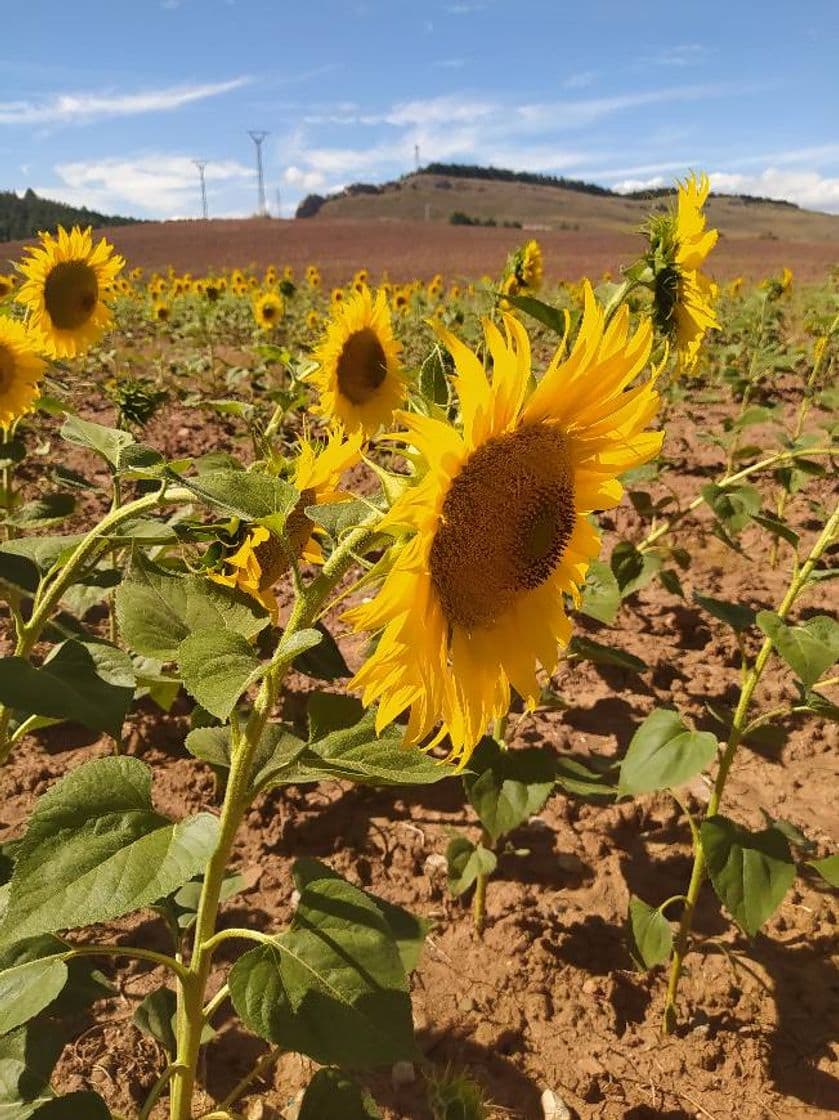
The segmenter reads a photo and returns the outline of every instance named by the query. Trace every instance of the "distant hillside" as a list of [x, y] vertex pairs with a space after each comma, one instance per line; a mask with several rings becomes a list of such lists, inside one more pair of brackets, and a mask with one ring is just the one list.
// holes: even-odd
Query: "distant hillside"
[[79, 208], [39, 197], [30, 189], [21, 197], [12, 191], [0, 192], [0, 241], [22, 240], [36, 236], [41, 231], [54, 233], [59, 225], [70, 227], [74, 225], [100, 227], [134, 224], [138, 219], [102, 214], [84, 207]]
[[[558, 177], [457, 164], [432, 164], [418, 172], [381, 185], [357, 183], [330, 197], [311, 195], [302, 201], [296, 216], [301, 218], [395, 221], [466, 222], [477, 225], [518, 226], [532, 230], [575, 231], [597, 233], [635, 233], [651, 211], [666, 209], [674, 195], [672, 189], [658, 189], [623, 195], [593, 184]], [[808, 211], [788, 202], [737, 195], [711, 195], [707, 209], [709, 221], [725, 237], [799, 241], [839, 241], [839, 216]]]

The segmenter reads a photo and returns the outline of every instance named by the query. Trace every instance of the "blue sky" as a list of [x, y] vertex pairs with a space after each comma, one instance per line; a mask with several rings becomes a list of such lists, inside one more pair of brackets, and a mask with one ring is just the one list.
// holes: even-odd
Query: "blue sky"
[[7, 9], [0, 52], [0, 189], [25, 189], [97, 209], [145, 217], [189, 217], [201, 214], [195, 158], [205, 159], [211, 216], [244, 216], [256, 209], [254, 151], [247, 129], [266, 129], [265, 162], [269, 207], [289, 216], [303, 194], [333, 190], [353, 181], [383, 181], [413, 169], [415, 144], [422, 160], [470, 162], [581, 177], [619, 189], [667, 182], [693, 168], [708, 170], [715, 188], [784, 198], [818, 210], [839, 211], [839, 0], [726, 0], [617, 3], [609, 0], [311, 0], [29, 0], [0, 0], [0, 11]]

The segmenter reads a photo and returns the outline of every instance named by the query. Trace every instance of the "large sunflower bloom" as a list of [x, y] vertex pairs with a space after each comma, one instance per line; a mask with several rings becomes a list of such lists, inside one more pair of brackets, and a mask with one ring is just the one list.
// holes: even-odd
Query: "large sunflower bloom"
[[435, 330], [454, 358], [463, 430], [445, 421], [404, 413], [405, 439], [425, 461], [421, 478], [396, 501], [381, 527], [415, 533], [400, 551], [376, 598], [346, 613], [356, 630], [382, 631], [378, 646], [350, 684], [362, 690], [365, 705], [378, 701], [377, 726], [381, 729], [409, 708], [406, 743], [422, 743], [440, 725], [435, 741], [448, 734], [452, 758], [463, 764], [492, 721], [508, 713], [512, 687], [532, 706], [539, 696], [538, 665], [550, 674], [571, 634], [564, 595], [578, 601], [590, 561], [599, 554], [599, 537], [586, 515], [618, 504], [624, 491], [616, 476], [658, 454], [664, 434], [644, 430], [657, 410], [658, 396], [649, 380], [629, 388], [646, 363], [651, 348], [651, 324], [646, 319], [632, 336], [625, 305], [605, 327], [603, 312], [586, 283], [584, 317], [574, 348], [566, 359], [561, 348], [532, 392], [530, 345], [525, 328], [512, 316], [504, 316], [506, 339], [490, 321], [483, 325], [493, 368], [491, 380], [474, 353], [439, 325]]
[[85, 352], [100, 338], [111, 322], [111, 312], [105, 301], [113, 292], [113, 285], [125, 262], [103, 238], [94, 246], [91, 229], [82, 230], [75, 226], [69, 233], [60, 226], [56, 236], [41, 233], [39, 246], [28, 248], [28, 256], [17, 266], [25, 279], [15, 298], [28, 307], [31, 327], [42, 339], [42, 348], [52, 358], [72, 358]]
[[654, 291], [654, 313], [657, 324], [675, 343], [680, 367], [688, 371], [695, 366], [703, 339], [709, 329], [720, 329], [714, 306], [718, 287], [700, 270], [718, 239], [718, 230], [706, 230], [706, 218], [702, 210], [711, 188], [708, 177], [703, 175], [698, 182], [692, 174], [684, 183], [679, 183], [676, 213], [652, 222], [652, 249], [655, 270]]
[[39, 395], [39, 383], [46, 365], [36, 352], [38, 341], [23, 324], [5, 317], [0, 317], [0, 428], [6, 429], [21, 416], [31, 410]]
[[315, 525], [305, 512], [308, 507], [345, 500], [349, 496], [338, 488], [342, 475], [359, 462], [361, 455], [362, 432], [345, 440], [341, 431], [336, 429], [329, 434], [327, 444], [319, 452], [304, 442], [294, 469], [293, 482], [300, 495], [286, 522], [284, 539], [280, 539], [263, 526], [257, 525], [250, 529], [238, 549], [223, 561], [228, 571], [210, 573], [210, 578], [219, 584], [240, 589], [265, 607], [276, 620], [279, 605], [272, 588], [290, 568], [292, 556], [315, 564], [323, 561], [321, 546], [315, 537]]
[[380, 291], [374, 300], [365, 284], [361, 289], [333, 307], [333, 316], [322, 342], [313, 355], [320, 367], [309, 377], [321, 395], [315, 411], [331, 420], [337, 419], [349, 433], [361, 430], [369, 437], [390, 420], [405, 398], [405, 382], [400, 366], [401, 344], [394, 337], [385, 294]]

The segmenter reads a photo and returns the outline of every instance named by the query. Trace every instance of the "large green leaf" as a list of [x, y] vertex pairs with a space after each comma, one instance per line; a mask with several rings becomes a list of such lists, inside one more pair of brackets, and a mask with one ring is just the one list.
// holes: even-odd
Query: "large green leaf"
[[94, 451], [105, 459], [115, 470], [119, 468], [121, 452], [135, 441], [131, 432], [110, 428], [69, 414], [61, 430], [61, 437], [68, 442]]
[[140, 556], [133, 562], [128, 578], [123, 581], [116, 594], [116, 608], [120, 631], [130, 646], [139, 653], [164, 661], [175, 660], [180, 643], [196, 630], [206, 628], [232, 631], [250, 640], [268, 624], [269, 618], [252, 599], [197, 574], [179, 575], [161, 570]]
[[789, 625], [772, 611], [761, 611], [757, 616], [757, 624], [764, 634], [769, 637], [778, 653], [794, 671], [805, 686], [809, 689], [839, 657], [839, 622], [827, 615], [813, 617], [798, 625]]
[[[255, 792], [272, 784], [278, 784], [285, 780], [283, 772], [293, 765], [306, 750], [306, 743], [281, 724], [269, 722], [264, 729], [254, 759], [250, 788]], [[221, 727], [196, 728], [187, 735], [186, 746], [193, 755], [218, 768], [230, 769], [231, 730], [228, 724]]]
[[32, 1115], [33, 1120], [111, 1120], [111, 1113], [103, 1099], [94, 1091], [81, 1090], [53, 1099], [41, 1104]]
[[210, 627], [203, 627], [191, 633], [179, 646], [177, 660], [185, 688], [208, 712], [220, 719], [226, 720], [249, 685], [256, 681], [267, 665], [262, 663], [246, 639], [239, 634]]
[[0, 931], [0, 940], [14, 940], [40, 933], [83, 926], [121, 916], [145, 906], [177, 889], [205, 867], [217, 843], [218, 820], [206, 812], [174, 824], [154, 811], [151, 800], [151, 770], [139, 760], [127, 757], [108, 757], [87, 762], [71, 772], [39, 799], [17, 852], [11, 884], [8, 911]]
[[703, 498], [713, 511], [716, 517], [727, 533], [737, 534], [749, 523], [753, 515], [759, 512], [761, 505], [761, 495], [757, 489], [749, 485], [742, 485], [734, 487], [721, 487], [712, 483], [701, 487], [701, 493]]
[[590, 564], [580, 609], [584, 613], [607, 625], [611, 625], [615, 621], [621, 605], [621, 590], [616, 577], [611, 568], [601, 561], [595, 560]]
[[659, 909], [651, 907], [640, 899], [632, 895], [629, 905], [629, 924], [633, 954], [644, 967], [651, 968], [665, 961], [669, 956], [673, 942], [672, 928]]
[[753, 833], [720, 814], [707, 819], [700, 826], [701, 841], [709, 874], [717, 894], [731, 915], [746, 933], [753, 936], [777, 908], [795, 878], [795, 867], [786, 838], [778, 828], [772, 827]]
[[467, 797], [475, 809], [485, 830], [495, 843], [500, 837], [512, 831], [543, 807], [555, 784], [555, 759], [550, 752], [537, 748], [505, 750], [492, 738], [484, 737], [473, 754], [463, 779]]
[[202, 473], [198, 478], [179, 478], [181, 483], [208, 504], [220, 507], [230, 513], [248, 520], [268, 520], [275, 532], [295, 506], [300, 495], [293, 486], [274, 476], [235, 470], [215, 470]]
[[514, 307], [526, 313], [549, 328], [560, 338], [564, 337], [568, 331], [572, 315], [576, 317], [576, 313], [562, 308], [555, 307], [533, 296], [505, 294], [503, 298]]
[[[423, 919], [377, 895], [364, 891], [365, 896], [375, 903], [386, 922], [396, 942], [406, 974], [413, 972], [418, 965], [425, 939], [431, 924]], [[307, 884], [322, 879], [342, 879], [339, 874], [322, 861], [309, 857], [304, 857], [295, 861], [293, 872], [295, 884], [298, 890], [302, 891]]]
[[712, 733], [691, 731], [683, 722], [677, 712], [666, 709], [655, 709], [644, 721], [633, 736], [621, 765], [618, 792], [619, 796], [639, 794], [679, 786], [703, 770], [713, 760], [717, 746], [717, 739]]
[[808, 865], [813, 868], [826, 883], [832, 887], [839, 888], [839, 854], [834, 854], [821, 859], [808, 861]]
[[7, 1034], [0, 1036], [0, 1116], [5, 1120], [28, 1120], [40, 1105], [53, 1097], [48, 1082], [66, 1041], [64, 1033], [57, 1024], [40, 1020], [22, 1026]]
[[714, 617], [726, 623], [739, 633], [748, 629], [755, 624], [756, 613], [753, 609], [743, 604], [725, 601], [700, 594], [694, 591], [693, 596], [694, 601]]
[[23, 537], [0, 544], [0, 580], [32, 594], [37, 590], [40, 578], [60, 561], [65, 561], [83, 538], [79, 533], [71, 535], [48, 535]]
[[273, 939], [273, 943], [248, 952], [235, 963], [228, 979], [234, 1008], [249, 1029], [287, 1050], [304, 1054], [318, 1062], [356, 1068], [370, 1068], [416, 1057], [407, 980], [395, 940], [377, 905], [359, 889], [340, 879], [322, 878], [304, 884], [291, 929]]
[[633, 544], [627, 541], [620, 541], [615, 545], [610, 558], [610, 566], [620, 589], [623, 598], [630, 596], [648, 584], [653, 578], [662, 565], [662, 556], [657, 552], [651, 550], [642, 552]]
[[339, 1069], [326, 1068], [317, 1071], [307, 1087], [296, 1120], [380, 1120], [381, 1115], [369, 1093]]
[[35, 667], [22, 657], [7, 657], [0, 661], [0, 701], [16, 711], [29, 715], [47, 716], [53, 719], [77, 721], [96, 731], [105, 731], [119, 738], [123, 722], [134, 695], [135, 678], [130, 658], [123, 651], [105, 642], [84, 642], [72, 639], [58, 645], [41, 667]]
[[0, 972], [0, 1035], [10, 1031], [31, 1019], [52, 1002], [63, 989], [68, 977], [67, 966], [60, 956], [51, 956], [22, 962]]

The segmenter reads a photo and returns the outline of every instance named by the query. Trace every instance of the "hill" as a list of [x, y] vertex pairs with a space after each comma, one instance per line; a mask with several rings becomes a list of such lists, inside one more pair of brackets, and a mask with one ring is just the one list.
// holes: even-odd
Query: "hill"
[[[665, 209], [673, 196], [669, 191], [638, 192], [625, 196], [595, 185], [562, 178], [484, 168], [436, 164], [401, 179], [380, 185], [354, 184], [334, 197], [309, 196], [298, 209], [298, 217], [323, 219], [406, 220], [448, 223], [457, 212], [478, 224], [519, 225], [525, 229], [629, 234], [638, 230], [651, 208]], [[839, 241], [839, 216], [807, 211], [787, 202], [733, 195], [712, 195], [707, 206], [709, 223], [719, 229], [723, 237], [792, 241]]]
[[42, 231], [54, 233], [60, 224], [68, 228], [74, 225], [99, 227], [135, 224], [139, 219], [102, 214], [84, 207], [80, 208], [40, 197], [30, 189], [21, 196], [12, 191], [0, 192], [0, 241], [9, 241], [29, 238]]

